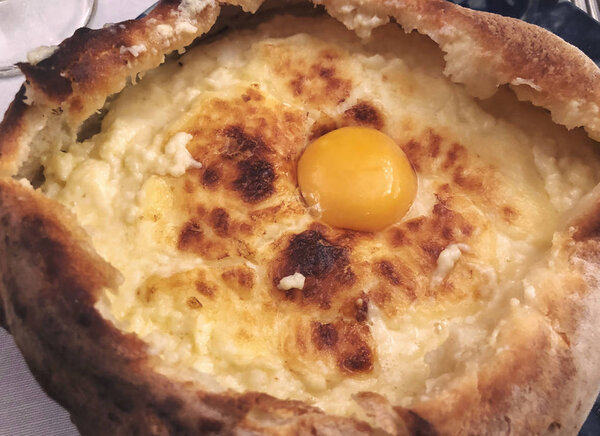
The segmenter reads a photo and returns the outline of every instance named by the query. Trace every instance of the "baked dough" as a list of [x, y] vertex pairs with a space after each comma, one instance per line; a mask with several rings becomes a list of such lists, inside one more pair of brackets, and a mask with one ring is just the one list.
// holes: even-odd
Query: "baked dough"
[[[576, 434], [596, 395], [600, 375], [593, 322], [599, 312], [595, 277], [598, 146], [581, 128], [572, 131], [553, 123], [548, 113], [519, 101], [513, 95], [550, 110], [555, 123], [584, 128], [591, 138], [599, 138], [597, 67], [574, 48], [541, 30], [510, 19], [465, 10], [445, 2], [324, 2], [328, 11], [359, 36], [321, 15], [286, 4], [295, 14], [309, 17], [277, 17], [249, 30], [236, 31], [149, 72], [136, 85], [104, 100], [212, 27], [220, 8], [214, 2], [162, 2], [145, 20], [80, 33], [39, 65], [22, 65], [29, 82], [10, 108], [0, 128], [3, 318], [43, 387], [70, 411], [82, 434]], [[419, 176], [419, 192], [410, 213], [398, 225], [372, 235], [325, 227], [302, 204], [295, 185], [295, 161], [308, 141], [337, 126], [367, 125], [389, 133], [407, 153]], [[229, 6], [222, 10], [227, 24], [245, 19]], [[102, 127], [89, 116], [102, 107]]]

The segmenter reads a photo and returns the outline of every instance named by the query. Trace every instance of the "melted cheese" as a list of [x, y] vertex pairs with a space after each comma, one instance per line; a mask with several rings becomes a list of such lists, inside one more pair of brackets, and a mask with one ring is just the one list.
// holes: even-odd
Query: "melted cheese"
[[[146, 75], [137, 85], [125, 89], [110, 105], [100, 133], [65, 150], [55, 150], [42, 157], [46, 180], [41, 190], [71, 209], [92, 238], [98, 252], [121, 271], [125, 282], [98, 302], [99, 310], [122, 330], [135, 333], [147, 343], [158, 370], [174, 378], [195, 382], [206, 389], [258, 390], [282, 398], [304, 400], [334, 414], [360, 414], [350, 395], [372, 390], [403, 406], [438, 389], [465, 360], [475, 355], [515, 296], [535, 297], [535, 292], [522, 281], [529, 267], [548, 246], [561, 214], [599, 181], [600, 162], [586, 136], [553, 125], [547, 115], [518, 101], [503, 90], [489, 102], [479, 102], [443, 76], [443, 54], [426, 38], [389, 26], [376, 30], [373, 44], [363, 42], [331, 20], [278, 18], [252, 32], [239, 32], [198, 48]], [[419, 179], [416, 201], [401, 223], [371, 236], [342, 233], [315, 225], [314, 212], [303, 207], [292, 175], [295, 161], [314, 133], [341, 124], [373, 125], [391, 135], [410, 157]], [[353, 334], [362, 343], [361, 353], [344, 348]], [[379, 24], [379, 17], [362, 17], [363, 23]], [[201, 0], [188, 7], [205, 7]]]

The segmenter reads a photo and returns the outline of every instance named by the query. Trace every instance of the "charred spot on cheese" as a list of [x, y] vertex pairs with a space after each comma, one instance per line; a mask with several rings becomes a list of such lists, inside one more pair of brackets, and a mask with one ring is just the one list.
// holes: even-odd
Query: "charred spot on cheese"
[[187, 299], [187, 306], [191, 309], [199, 309], [203, 307], [202, 303], [195, 297], [192, 296]]
[[326, 134], [338, 128], [338, 124], [331, 119], [327, 121], [320, 120], [313, 125], [310, 132], [309, 137], [309, 141], [313, 141]]
[[[410, 139], [402, 148], [407, 155], [413, 166], [418, 171], [432, 171], [440, 164], [439, 160], [444, 152], [450, 154], [453, 152], [447, 150], [448, 145], [442, 144], [442, 137], [430, 129], [422, 137]], [[441, 167], [443, 168], [449, 161], [447, 157]], [[454, 162], [456, 159], [449, 158]]]
[[318, 231], [314, 230], [308, 230], [292, 238], [286, 253], [289, 263], [289, 267], [296, 270], [305, 276], [319, 278], [325, 276], [337, 266], [346, 265], [348, 262], [346, 249], [332, 244]]
[[365, 345], [361, 345], [342, 356], [340, 363], [342, 368], [350, 373], [358, 373], [371, 371], [373, 367], [373, 357], [371, 349]]
[[380, 276], [388, 283], [394, 286], [403, 286], [411, 296], [411, 298], [415, 298], [414, 291], [415, 285], [414, 275], [410, 270], [402, 265], [396, 266], [391, 262], [387, 260], [382, 260], [375, 262], [373, 269], [375, 273]]
[[211, 297], [211, 298], [215, 296], [217, 289], [217, 287], [213, 284], [208, 283], [204, 280], [199, 280], [195, 282], [194, 286], [197, 292], [203, 295], [204, 296]]
[[457, 166], [454, 172], [453, 179], [456, 184], [457, 185], [467, 190], [478, 193], [484, 193], [488, 188], [480, 176], [475, 172], [468, 168], [461, 166]]
[[339, 370], [352, 375], [356, 375], [372, 371], [375, 358], [372, 345], [372, 337], [368, 326], [351, 321], [341, 320], [331, 323], [323, 323], [316, 321], [312, 323], [311, 330], [312, 330], [311, 339], [317, 351], [324, 355], [332, 358], [335, 362]]
[[225, 159], [231, 159], [242, 156], [249, 157], [253, 155], [260, 156], [265, 154], [272, 153], [272, 151], [265, 143], [262, 137], [258, 136], [249, 135], [241, 125], [231, 125], [222, 130], [222, 135], [228, 139], [223, 146], [221, 154]]
[[236, 267], [223, 272], [221, 276], [224, 280], [230, 284], [234, 284], [238, 286], [243, 288], [250, 289], [254, 286], [254, 279], [255, 275], [252, 269], [245, 267]]
[[343, 68], [348, 59], [348, 54], [332, 46], [324, 44], [322, 49], [316, 51], [309, 49], [299, 42], [294, 42], [294, 49], [290, 50], [289, 46], [274, 44], [264, 47], [262, 53], [265, 63], [272, 68], [274, 74], [287, 80], [288, 90], [293, 96], [313, 105], [336, 105], [348, 98], [353, 86], [350, 74], [343, 73]]
[[447, 170], [459, 164], [463, 164], [468, 155], [467, 150], [462, 146], [458, 144], [453, 143], [450, 148], [447, 152], [445, 157], [442, 163], [442, 168]]
[[439, 135], [430, 129], [420, 140], [412, 139], [406, 143], [403, 148], [416, 170], [423, 172], [430, 172], [441, 171], [445, 174], [450, 175], [454, 187], [478, 196], [479, 200], [499, 211], [500, 207], [497, 203], [499, 196], [496, 191], [496, 187], [499, 183], [496, 177], [496, 171], [489, 165], [479, 161], [469, 152], [465, 146], [456, 142], [445, 143]]
[[402, 281], [392, 265], [389, 261], [380, 261], [376, 263], [376, 270], [389, 282], [393, 285], [401, 285]]
[[227, 237], [229, 233], [229, 214], [222, 208], [216, 208], [211, 211], [209, 219], [212, 227], [216, 234], [221, 237]]
[[242, 161], [237, 164], [238, 172], [238, 177], [233, 183], [233, 189], [238, 192], [247, 203], [255, 203], [263, 200], [270, 196], [274, 192], [274, 188], [273, 184], [275, 180], [276, 176], [273, 166], [270, 162], [262, 159], [251, 158]]
[[[380, 279], [368, 297], [389, 316], [393, 316], [402, 308], [414, 303], [421, 304], [431, 298], [438, 302], [453, 301], [473, 297], [479, 279], [471, 277], [472, 290], [454, 288], [452, 280], [446, 281], [439, 287], [431, 287], [429, 278], [436, 269], [439, 256], [450, 244], [463, 243], [468, 244], [474, 234], [474, 226], [482, 225], [475, 216], [466, 217], [452, 208], [453, 198], [438, 196], [429, 215], [411, 219], [393, 227], [386, 232], [390, 246], [394, 248], [395, 255], [391, 254], [376, 260], [371, 265], [372, 274]], [[473, 276], [473, 271], [463, 273]]]
[[307, 74], [300, 73], [296, 73], [294, 78], [290, 82], [290, 86], [294, 95], [305, 99], [310, 102], [318, 103], [319, 101], [341, 103], [349, 96], [351, 87], [351, 82], [338, 76], [335, 66], [328, 66], [326, 62], [313, 64], [309, 69]]
[[197, 245], [203, 241], [204, 237], [204, 232], [199, 222], [193, 219], [185, 223], [179, 234], [178, 244], [178, 248], [183, 251], [187, 251], [188, 250], [195, 245]]
[[518, 216], [519, 215], [517, 210], [513, 207], [508, 205], [506, 205], [502, 207], [501, 211], [503, 219], [509, 224], [514, 222]]
[[202, 185], [206, 187], [212, 187], [216, 185], [219, 181], [221, 177], [221, 171], [217, 165], [211, 165], [206, 167], [202, 173], [201, 180]]
[[227, 284], [228, 288], [236, 292], [240, 298], [244, 299], [250, 297], [250, 291], [253, 289], [255, 281], [255, 274], [253, 270], [245, 266], [239, 266], [228, 269], [221, 274], [223, 281]]
[[440, 151], [441, 137], [435, 134], [431, 133], [430, 132], [428, 143], [428, 153], [430, 157], [436, 159], [439, 155]]
[[471, 223], [459, 213], [451, 209], [449, 202], [438, 197], [432, 209], [430, 216], [425, 216], [412, 219], [394, 227], [388, 231], [392, 245], [398, 247], [405, 246], [420, 247], [429, 259], [428, 264], [432, 267], [437, 257], [444, 247], [452, 243], [465, 241], [472, 235], [473, 227]]
[[314, 304], [323, 309], [328, 309], [331, 305], [332, 299], [340, 290], [351, 287], [357, 278], [350, 265], [348, 248], [336, 245], [329, 241], [319, 230], [307, 230], [291, 238], [289, 244], [282, 254], [275, 267], [274, 282], [275, 287], [282, 278], [298, 272], [306, 278], [304, 286], [302, 290], [291, 289], [285, 293], [286, 298], [304, 304]]
[[236, 164], [238, 176], [233, 182], [232, 188], [240, 194], [244, 201], [251, 203], [256, 203], [270, 196], [274, 191], [273, 185], [276, 175], [272, 164], [264, 156], [273, 152], [265, 143], [261, 136], [248, 134], [241, 125], [230, 125], [223, 129], [221, 133], [226, 139], [221, 151], [221, 156], [228, 160], [237, 160]]
[[371, 103], [367, 101], [360, 101], [344, 112], [343, 118], [346, 124], [351, 125], [356, 125], [360, 126], [371, 127], [379, 130], [383, 128], [384, 122], [381, 112]]
[[207, 224], [202, 220], [197, 217], [193, 217], [183, 224], [179, 232], [177, 243], [177, 248], [183, 252], [189, 252], [197, 254], [212, 260], [225, 258], [230, 255], [235, 246], [234, 242], [227, 239], [211, 237], [206, 231], [205, 227]]
[[155, 287], [149, 286], [145, 286], [147, 287], [141, 287], [136, 290], [136, 294], [138, 297], [140, 299], [146, 303], [150, 304], [153, 300], [154, 294], [155, 294], [157, 289]]
[[308, 138], [311, 142], [324, 135], [338, 128], [348, 126], [356, 126], [371, 127], [380, 130], [384, 127], [384, 120], [383, 115], [380, 110], [375, 107], [374, 104], [366, 100], [360, 100], [355, 104], [344, 112], [339, 116], [335, 117], [325, 114], [321, 114], [311, 127]]
[[335, 327], [332, 323], [322, 324], [319, 322], [313, 322], [313, 328], [312, 339], [318, 349], [321, 350], [326, 348], [330, 348], [334, 347], [337, 343], [338, 339], [338, 333]]
[[[179, 308], [196, 310], [204, 307], [195, 288], [194, 283], [203, 283], [205, 287], [213, 289], [214, 285], [210, 284], [207, 280], [203, 271], [193, 269], [165, 276], [154, 275], [147, 278], [137, 290], [138, 301], [143, 305], [163, 304], [166, 299], [172, 299], [174, 305]], [[210, 295], [202, 293], [202, 298]]]
[[[188, 171], [186, 182], [225, 196], [231, 205], [240, 200], [240, 208], [259, 203], [269, 198], [285, 185], [295, 183], [286, 175], [291, 173], [305, 136], [304, 124], [306, 117], [306, 113], [284, 105], [267, 96], [257, 87], [241, 88], [229, 98], [209, 98], [198, 103], [189, 111], [178, 129], [193, 135], [187, 147], [191, 154], [198, 162], [202, 162], [203, 168], [195, 172]], [[192, 187], [186, 192], [195, 192]]]
[[[177, 248], [181, 251], [195, 254], [212, 260], [221, 259], [232, 256], [238, 256], [244, 258], [251, 258], [251, 252], [243, 239], [252, 233], [253, 229], [251, 221], [231, 217], [230, 210], [220, 207], [216, 207], [212, 210], [208, 209], [208, 204], [195, 204], [189, 201], [182, 201], [182, 206], [188, 219], [179, 227], [177, 235]], [[183, 196], [181, 200], [187, 200]]]
[[407, 303], [417, 299], [417, 290], [419, 285], [417, 281], [417, 273], [401, 261], [382, 260], [375, 263], [372, 267], [373, 273], [381, 278], [380, 285], [370, 294], [378, 305], [385, 309], [389, 307], [388, 301], [396, 300], [400, 300]]

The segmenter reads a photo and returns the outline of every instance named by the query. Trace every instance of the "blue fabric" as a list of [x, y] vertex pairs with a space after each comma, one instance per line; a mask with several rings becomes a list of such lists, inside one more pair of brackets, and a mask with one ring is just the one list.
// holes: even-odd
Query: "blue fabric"
[[595, 403], [593, 408], [589, 415], [580, 432], [579, 431], [579, 436], [600, 436], [600, 395]]

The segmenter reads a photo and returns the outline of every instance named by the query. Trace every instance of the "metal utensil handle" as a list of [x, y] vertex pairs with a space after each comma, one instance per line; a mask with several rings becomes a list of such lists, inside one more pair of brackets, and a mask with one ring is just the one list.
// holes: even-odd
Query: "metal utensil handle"
[[593, 18], [600, 21], [600, 0], [570, 0], [573, 4], [590, 15]]
[[599, 21], [600, 21], [600, 0], [586, 0], [588, 4], [588, 8], [587, 10], [590, 15], [595, 19]]

